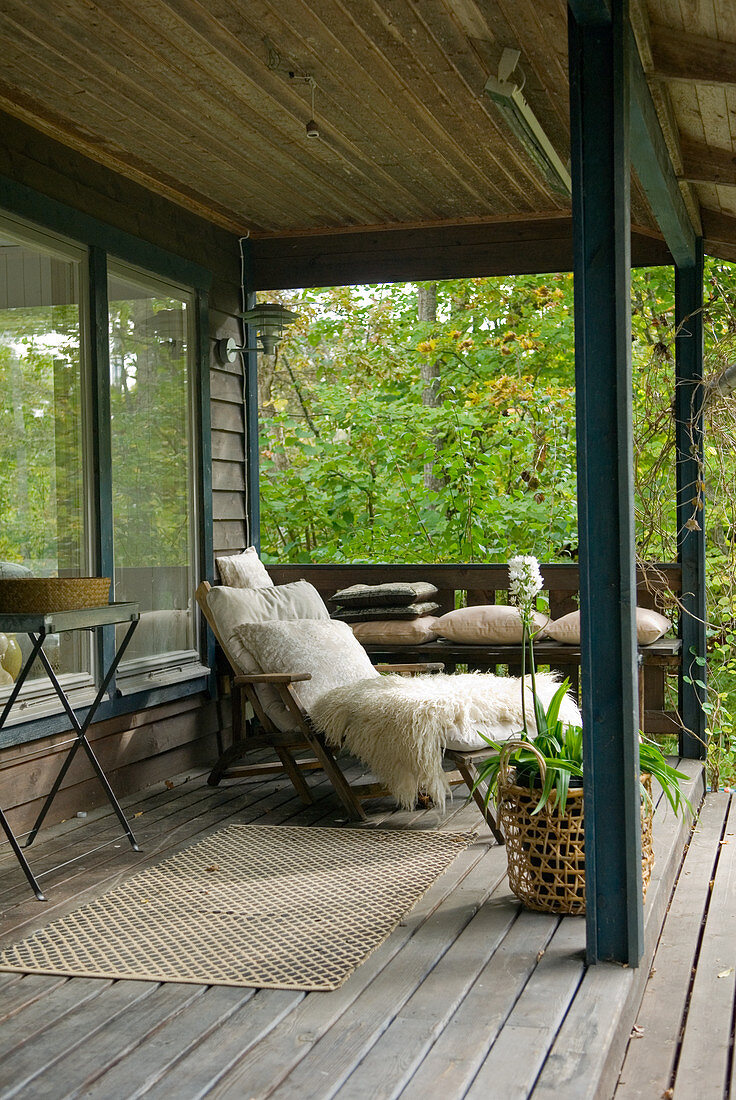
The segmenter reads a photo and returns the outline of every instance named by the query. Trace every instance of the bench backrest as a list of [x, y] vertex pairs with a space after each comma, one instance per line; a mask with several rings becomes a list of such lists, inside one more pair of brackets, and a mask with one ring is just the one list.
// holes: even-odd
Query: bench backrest
[[[509, 573], [507, 565], [461, 564], [400, 564], [306, 564], [268, 565], [267, 570], [276, 584], [282, 584], [302, 578], [312, 583], [326, 602], [336, 591], [357, 583], [378, 584], [394, 581], [428, 581], [438, 587], [438, 595], [434, 599], [440, 606], [440, 615], [459, 606], [508, 602]], [[640, 606], [663, 610], [672, 617], [672, 596], [678, 597], [681, 590], [681, 571], [679, 565], [671, 563], [648, 564], [637, 571], [637, 601]], [[545, 590], [549, 597], [551, 618], [558, 618], [578, 608], [579, 568], [575, 563], [559, 564], [544, 564], [540, 566]]]

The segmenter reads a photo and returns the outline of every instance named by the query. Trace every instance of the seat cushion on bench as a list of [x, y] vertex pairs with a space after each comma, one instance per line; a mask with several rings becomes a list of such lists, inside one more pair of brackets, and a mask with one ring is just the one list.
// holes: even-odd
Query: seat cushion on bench
[[[636, 618], [637, 644], [642, 645], [652, 644], [662, 637], [671, 629], [672, 625], [669, 619], [655, 611], [646, 608], [636, 607]], [[580, 631], [580, 612], [576, 611], [549, 623], [546, 630], [547, 636], [557, 642], [575, 645], [579, 645], [581, 640]]]
[[[452, 642], [471, 644], [493, 643], [498, 644], [520, 644], [523, 639], [523, 625], [518, 609], [512, 606], [488, 604], [470, 606], [452, 611], [440, 617], [437, 622], [438, 633]], [[532, 619], [536, 637], [544, 638], [548, 617], [535, 612]]]
[[437, 625], [438, 619], [431, 614], [411, 620], [379, 620], [366, 622], [352, 623], [351, 627], [355, 636], [361, 644], [385, 644], [398, 646], [423, 644], [434, 640], [438, 635]]
[[433, 583], [421, 582], [393, 582], [376, 585], [356, 584], [334, 593], [330, 601], [342, 607], [398, 607], [430, 600], [438, 591]]

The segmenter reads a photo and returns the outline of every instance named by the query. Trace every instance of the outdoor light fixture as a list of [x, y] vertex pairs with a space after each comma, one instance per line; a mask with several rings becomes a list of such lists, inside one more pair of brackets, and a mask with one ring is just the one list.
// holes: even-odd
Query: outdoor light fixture
[[217, 355], [222, 364], [233, 363], [240, 352], [260, 351], [267, 355], [272, 355], [283, 334], [283, 329], [297, 319], [298, 314], [277, 303], [264, 303], [238, 315], [250, 327], [255, 329], [260, 343], [255, 346], [239, 346], [233, 337], [217, 340]]
[[524, 81], [519, 86], [509, 79], [517, 68], [521, 51], [505, 48], [500, 59], [497, 77], [489, 76], [484, 90], [498, 107], [510, 127], [541, 172], [552, 189], [567, 196], [571, 194], [571, 177], [522, 93]]

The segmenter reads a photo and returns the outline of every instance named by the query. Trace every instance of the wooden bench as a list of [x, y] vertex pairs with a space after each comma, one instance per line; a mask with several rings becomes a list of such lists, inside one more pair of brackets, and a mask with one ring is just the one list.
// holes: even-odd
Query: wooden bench
[[[394, 581], [429, 581], [439, 589], [435, 598], [441, 615], [460, 606], [508, 602], [508, 569], [505, 565], [343, 564], [331, 565], [268, 565], [269, 574], [277, 585], [303, 578], [313, 584], [327, 603], [336, 591], [357, 583], [378, 584]], [[441, 661], [449, 671], [460, 665], [476, 670], [496, 671], [501, 665], [517, 676], [520, 671], [521, 649], [519, 645], [471, 645], [440, 640], [415, 646], [365, 645], [374, 663]], [[648, 735], [678, 734], [681, 729], [677, 714], [667, 703], [667, 677], [679, 672], [681, 664], [681, 638], [667, 637], [652, 645], [640, 647], [640, 702], [643, 729]], [[649, 565], [638, 571], [638, 605], [664, 611], [673, 619], [671, 608], [681, 593], [681, 574], [679, 565], [666, 563]], [[578, 608], [579, 572], [576, 563], [541, 565], [545, 593], [549, 599], [551, 618], [556, 619]], [[548, 641], [536, 643], [535, 650], [539, 666], [547, 665], [569, 679], [576, 695], [579, 689], [580, 647]]]

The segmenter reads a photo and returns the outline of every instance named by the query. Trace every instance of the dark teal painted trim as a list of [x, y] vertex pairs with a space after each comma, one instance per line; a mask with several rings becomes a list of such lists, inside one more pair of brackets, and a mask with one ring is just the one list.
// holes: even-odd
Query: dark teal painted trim
[[580, 27], [571, 13], [569, 23], [572, 195], [574, 236], [576, 389], [578, 458], [579, 554], [582, 634], [581, 661], [585, 769], [584, 780], [585, 813], [587, 954], [589, 962], [616, 961], [636, 967], [643, 953], [643, 929], [638, 758], [638, 676], [634, 613], [636, 594], [634, 541], [630, 299], [630, 193], [628, 72], [625, 41], [626, 4], [616, 4], [611, 26]]
[[[245, 423], [246, 439], [245, 443], [246, 463], [245, 479], [247, 496], [246, 513], [250, 543], [260, 552], [260, 463], [258, 395], [258, 352], [243, 352]], [[253, 289], [252, 266], [252, 249], [250, 241], [243, 241], [243, 291], [246, 310], [254, 308], [258, 297]], [[256, 330], [244, 324], [244, 346], [256, 346]]]
[[[208, 298], [206, 292], [200, 290], [195, 297], [196, 350], [196, 377], [194, 381], [196, 396], [195, 430], [197, 451], [197, 491], [198, 495], [197, 510], [199, 516], [198, 543], [199, 576], [213, 584], [214, 575], [212, 480], [211, 414], [210, 395], [210, 348]], [[212, 697], [216, 692], [215, 667], [215, 639], [210, 629], [204, 626], [204, 659], [211, 672], [209, 680], [209, 692]]]
[[626, 20], [626, 48], [631, 86], [630, 115], [632, 165], [646, 194], [655, 217], [676, 264], [688, 266], [696, 263], [696, 233], [684, 202], [645, 75], [632, 29]]
[[[109, 338], [107, 271], [107, 257], [103, 250], [93, 246], [89, 250], [89, 278], [88, 299], [90, 338], [90, 381], [92, 424], [92, 493], [95, 522], [94, 541], [95, 568], [99, 575], [113, 577], [113, 536]], [[108, 669], [115, 655], [115, 626], [108, 626], [96, 632], [98, 668]], [[110, 686], [110, 695], [114, 696], [115, 686], [114, 679]]]
[[569, 9], [577, 24], [580, 28], [587, 27], [609, 25], [612, 19], [611, 0], [568, 0]]
[[199, 289], [208, 289], [212, 281], [212, 273], [199, 265], [113, 227], [13, 180], [0, 176], [0, 207], [74, 240], [101, 249], [130, 264], [143, 268], [162, 277]]
[[[173, 700], [199, 694], [205, 694], [209, 697], [209, 677], [202, 676], [185, 682], [132, 695], [103, 701], [98, 709], [94, 724], [121, 715], [142, 711]], [[59, 714], [17, 725], [4, 728], [0, 736], [0, 749], [27, 743], [70, 730], [69, 720], [65, 714]], [[85, 707], [74, 711], [80, 723], [84, 721], [89, 708]]]
[[[685, 680], [684, 676], [707, 683], [706, 666], [697, 662], [706, 658], [706, 596], [705, 573], [706, 558], [705, 513], [705, 494], [696, 487], [702, 479], [704, 447], [702, 400], [704, 334], [703, 329], [703, 239], [697, 245], [697, 263], [687, 267], [675, 266], [676, 376], [675, 404], [678, 557], [682, 570], [682, 600], [681, 623], [683, 663], [680, 673], [679, 708], [684, 728], [680, 738], [680, 753], [685, 757], [703, 760], [706, 756], [706, 724], [703, 706], [707, 698], [707, 690]], [[685, 525], [693, 515], [692, 498], [699, 498], [704, 507], [696, 515], [700, 530], [689, 530]]]

